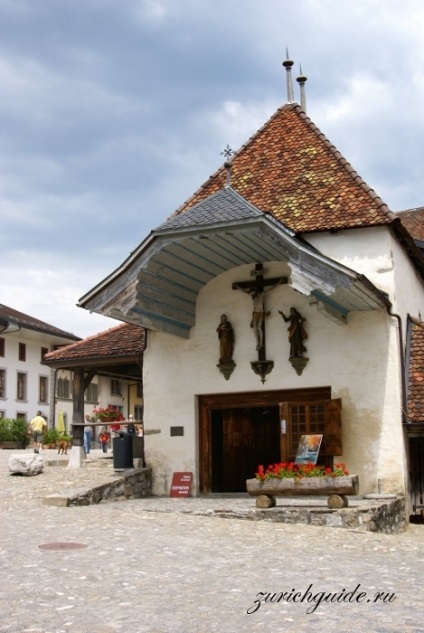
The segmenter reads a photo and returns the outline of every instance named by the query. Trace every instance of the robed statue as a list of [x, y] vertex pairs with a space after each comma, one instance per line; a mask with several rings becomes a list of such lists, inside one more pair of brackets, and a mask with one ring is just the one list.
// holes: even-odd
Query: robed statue
[[278, 310], [285, 322], [289, 322], [290, 324], [288, 328], [288, 337], [290, 345], [290, 357], [302, 357], [303, 353], [307, 351], [303, 342], [308, 337], [303, 325], [306, 319], [302, 317], [298, 311], [293, 306], [290, 310], [290, 315], [286, 316], [283, 311]]

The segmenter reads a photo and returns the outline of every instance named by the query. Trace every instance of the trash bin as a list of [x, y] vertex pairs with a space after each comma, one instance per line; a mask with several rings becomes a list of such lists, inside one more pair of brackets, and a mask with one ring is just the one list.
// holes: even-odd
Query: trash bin
[[126, 432], [118, 431], [118, 437], [114, 437], [112, 442], [113, 450], [113, 465], [115, 469], [133, 468], [132, 436]]

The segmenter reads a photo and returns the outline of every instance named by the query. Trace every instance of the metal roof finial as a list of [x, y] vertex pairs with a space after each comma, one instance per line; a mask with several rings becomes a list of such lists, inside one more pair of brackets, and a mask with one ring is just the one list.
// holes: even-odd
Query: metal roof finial
[[296, 80], [299, 84], [300, 88], [300, 104], [302, 109], [306, 114], [306, 103], [305, 88], [305, 84], [307, 80], [307, 76], [303, 75], [301, 65], [299, 65], [299, 71], [300, 73]]
[[292, 81], [291, 72], [291, 68], [294, 63], [289, 57], [288, 47], [286, 50], [286, 60], [281, 63], [286, 69], [287, 73], [286, 77], [287, 81], [287, 99], [288, 103], [294, 102], [293, 88]]

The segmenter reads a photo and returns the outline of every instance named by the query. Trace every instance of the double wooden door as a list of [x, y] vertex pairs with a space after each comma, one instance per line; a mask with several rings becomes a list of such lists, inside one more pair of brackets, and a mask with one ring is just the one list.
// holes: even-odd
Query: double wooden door
[[259, 465], [266, 467], [272, 463], [294, 459], [301, 434], [321, 433], [325, 436], [320, 452], [320, 462], [331, 466], [332, 455], [342, 455], [341, 434], [341, 401], [331, 400], [331, 388], [322, 388], [274, 391], [255, 393], [221, 394], [199, 397], [199, 480], [201, 492], [246, 492], [246, 479], [254, 477]]
[[256, 408], [237, 408], [211, 411], [212, 457], [212, 492], [237, 492], [246, 491], [246, 479], [254, 477], [260, 463], [267, 465], [279, 460], [280, 450], [279, 411], [278, 407]]

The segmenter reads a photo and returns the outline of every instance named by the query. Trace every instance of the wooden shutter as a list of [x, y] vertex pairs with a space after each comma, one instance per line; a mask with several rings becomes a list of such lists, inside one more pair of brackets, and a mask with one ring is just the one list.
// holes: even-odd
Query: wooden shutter
[[328, 401], [325, 406], [325, 413], [324, 434], [326, 455], [329, 456], [342, 455], [343, 451], [342, 440], [342, 424], [341, 419], [342, 403], [342, 399], [333, 399], [335, 400]]

